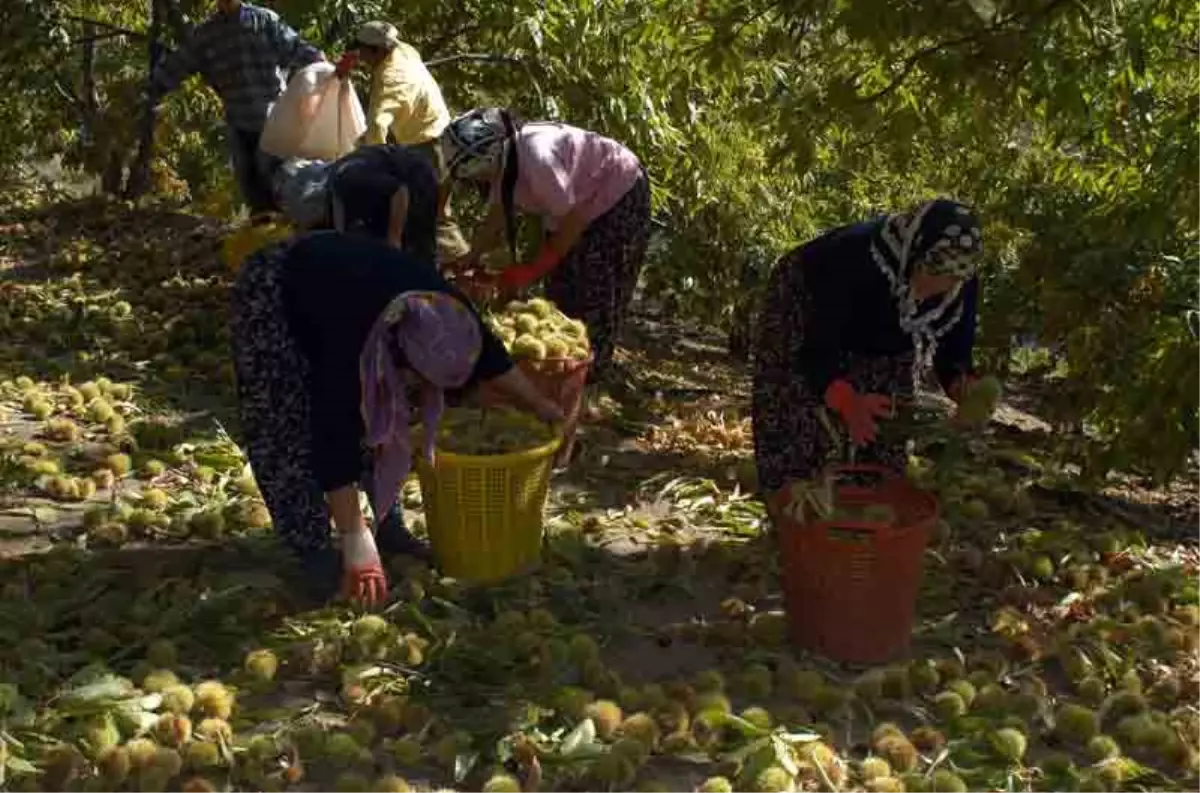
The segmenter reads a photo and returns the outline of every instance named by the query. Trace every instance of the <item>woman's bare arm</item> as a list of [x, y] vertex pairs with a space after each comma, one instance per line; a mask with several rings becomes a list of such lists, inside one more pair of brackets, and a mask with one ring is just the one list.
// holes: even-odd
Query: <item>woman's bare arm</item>
[[405, 226], [410, 205], [410, 191], [406, 185], [402, 185], [392, 196], [387, 239], [388, 244], [396, 248], [401, 248], [403, 243], [403, 231]]
[[471, 242], [471, 251], [462, 258], [469, 262], [477, 262], [482, 256], [495, 248], [499, 243], [504, 223], [503, 205], [494, 202], [489, 207], [483, 220], [476, 229]]
[[327, 502], [335, 527], [340, 534], [349, 534], [365, 530], [365, 522], [360, 505], [358, 488], [354, 485], [349, 485], [326, 493]]

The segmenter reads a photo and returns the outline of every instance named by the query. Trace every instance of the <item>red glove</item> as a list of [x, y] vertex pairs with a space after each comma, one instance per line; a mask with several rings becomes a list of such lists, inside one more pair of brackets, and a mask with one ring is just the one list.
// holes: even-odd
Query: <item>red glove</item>
[[519, 289], [546, 275], [560, 263], [562, 256], [549, 244], [543, 246], [538, 255], [531, 263], [507, 268], [498, 279], [497, 285], [503, 289]]
[[838, 379], [833, 381], [827, 389], [825, 395], [825, 403], [840, 415], [849, 432], [851, 440], [855, 445], [863, 445], [874, 441], [877, 434], [877, 419], [891, 414], [891, 398], [878, 394], [858, 394], [847, 380]]
[[388, 583], [372, 533], [365, 528], [359, 531], [342, 535], [343, 576], [342, 583], [343, 593], [346, 597], [363, 605], [370, 606], [376, 605], [386, 600], [388, 591]]
[[380, 564], [376, 563], [370, 566], [349, 568], [344, 573], [342, 586], [344, 596], [353, 601], [365, 606], [374, 606], [386, 601], [388, 590], [388, 583], [387, 578]]
[[356, 66], [359, 58], [359, 53], [355, 50], [351, 50], [344, 53], [340, 58], [335, 66], [335, 75], [340, 78], [347, 76]]

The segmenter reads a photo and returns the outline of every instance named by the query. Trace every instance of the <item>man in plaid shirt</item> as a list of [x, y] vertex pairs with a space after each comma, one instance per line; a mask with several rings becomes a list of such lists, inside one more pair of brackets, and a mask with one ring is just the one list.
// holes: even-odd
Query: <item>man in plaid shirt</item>
[[157, 106], [163, 97], [197, 72], [219, 96], [224, 107], [234, 168], [243, 197], [254, 216], [275, 208], [271, 187], [271, 176], [279, 160], [259, 150], [259, 139], [269, 111], [286, 86], [284, 74], [325, 59], [320, 51], [305, 41], [273, 11], [236, 0], [218, 0], [216, 13], [194, 30], [190, 38], [158, 65], [151, 78], [150, 102]]

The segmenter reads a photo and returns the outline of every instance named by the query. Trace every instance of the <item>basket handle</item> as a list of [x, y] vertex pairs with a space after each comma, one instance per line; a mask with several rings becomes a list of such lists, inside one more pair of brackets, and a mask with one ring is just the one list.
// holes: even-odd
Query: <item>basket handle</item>
[[902, 474], [891, 468], [880, 464], [870, 463], [861, 463], [859, 464], [839, 464], [830, 466], [825, 469], [824, 475], [836, 482], [854, 475], [871, 475], [877, 478], [877, 485], [882, 485], [895, 481], [904, 479]]

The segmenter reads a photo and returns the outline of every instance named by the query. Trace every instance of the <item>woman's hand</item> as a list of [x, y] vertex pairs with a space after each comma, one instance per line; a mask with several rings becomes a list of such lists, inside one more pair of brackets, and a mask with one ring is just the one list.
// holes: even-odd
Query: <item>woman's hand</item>
[[339, 59], [335, 66], [335, 75], [339, 78], [343, 78], [347, 77], [357, 64], [360, 55], [357, 50], [351, 50], [345, 52]]
[[564, 413], [558, 405], [544, 396], [523, 373], [518, 367], [514, 366], [504, 374], [494, 379], [493, 384], [504, 393], [518, 401], [530, 410], [542, 420], [551, 423], [563, 422], [564, 418]]
[[386, 599], [388, 591], [388, 583], [377, 548], [373, 533], [363, 525], [360, 530], [341, 534], [343, 561], [343, 595], [366, 606], [376, 606]]
[[479, 268], [480, 256], [472, 251], [471, 251], [452, 261], [442, 264], [443, 269], [446, 274], [458, 274], [467, 272]]
[[473, 273], [460, 275], [456, 282], [462, 292], [475, 302], [486, 302], [498, 297], [500, 292], [496, 275], [479, 269]]
[[542, 399], [533, 409], [538, 418], [546, 423], [555, 424], [562, 423], [565, 419], [565, 414], [559, 405], [547, 399]]
[[859, 394], [848, 381], [839, 379], [830, 384], [826, 391], [825, 398], [826, 405], [838, 413], [846, 427], [852, 443], [857, 446], [867, 445], [875, 441], [878, 433], [877, 421], [892, 414], [892, 398], [881, 394]]
[[366, 525], [359, 502], [359, 492], [355, 485], [347, 485], [326, 494], [331, 516], [340, 536], [343, 561], [343, 595], [368, 606], [380, 603], [385, 599], [388, 591], [388, 584], [375, 542], [374, 535]]

